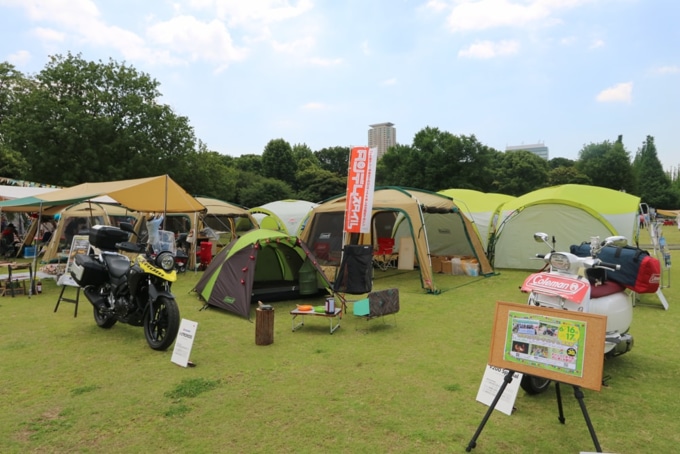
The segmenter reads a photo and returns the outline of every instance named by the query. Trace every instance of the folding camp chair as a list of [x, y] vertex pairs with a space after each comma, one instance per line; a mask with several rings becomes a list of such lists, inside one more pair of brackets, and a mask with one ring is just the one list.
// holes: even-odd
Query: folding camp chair
[[373, 262], [375, 266], [384, 271], [391, 267], [394, 267], [395, 254], [394, 253], [394, 246], [395, 242], [394, 238], [377, 238], [377, 248], [373, 254]]
[[371, 291], [373, 282], [373, 273], [372, 262], [373, 248], [369, 245], [345, 245], [343, 249], [343, 254], [341, 263], [337, 271], [332, 290], [334, 295], [340, 299], [344, 314], [346, 311], [346, 299], [345, 294], [363, 294]]

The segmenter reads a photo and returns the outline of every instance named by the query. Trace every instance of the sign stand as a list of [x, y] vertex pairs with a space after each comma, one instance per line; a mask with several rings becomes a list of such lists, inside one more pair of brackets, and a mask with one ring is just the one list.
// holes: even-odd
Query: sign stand
[[76, 294], [75, 298], [67, 298], [63, 296], [65, 289], [69, 286], [73, 286], [72, 284], [62, 283], [62, 288], [57, 302], [54, 309], [54, 312], [57, 312], [59, 306], [61, 301], [69, 302], [75, 304], [74, 317], [77, 317], [79, 300], [80, 292], [81, 288], [76, 285]]
[[[62, 287], [60, 294], [54, 309], [56, 313], [61, 301], [69, 302], [75, 304], [74, 318], [77, 316], [80, 292], [81, 288], [70, 275], [70, 269], [75, 260], [75, 256], [78, 254], [88, 254], [90, 250], [89, 237], [88, 235], [75, 235], [73, 238], [64, 274], [60, 276], [57, 282], [57, 285]], [[63, 296], [67, 286], [70, 287], [74, 287], [77, 289], [75, 299], [71, 298], [67, 298]]]
[[[574, 390], [574, 395], [578, 402], [582, 412], [590, 434], [596, 449], [596, 452], [602, 452], [601, 448], [584, 402], [584, 394], [578, 385], [572, 385]], [[560, 423], [564, 424], [565, 420], [563, 412], [560, 388], [560, 382], [555, 383], [559, 414], [559, 418]]]
[[555, 381], [559, 416], [559, 420], [563, 425], [565, 420], [562, 405], [560, 382], [572, 385], [597, 452], [602, 452], [583, 399], [582, 387], [599, 391], [602, 385], [602, 376], [606, 322], [606, 316], [599, 314], [560, 310], [535, 306], [523, 306], [513, 303], [499, 301], [496, 306], [490, 353], [489, 364], [497, 368], [508, 370], [503, 382], [477, 430], [466, 449], [469, 453], [476, 445], [476, 441], [507, 386], [512, 381], [515, 371], [536, 376]]
[[[483, 429], [490, 416], [501, 397], [506, 387], [511, 383], [513, 379], [514, 371], [509, 370], [507, 374], [505, 375], [503, 383], [499, 388], [497, 393], [494, 399], [488, 409], [475, 433], [466, 448], [466, 452], [470, 452], [474, 448], [476, 447], [476, 441]], [[561, 401], [560, 404], [561, 407]]]

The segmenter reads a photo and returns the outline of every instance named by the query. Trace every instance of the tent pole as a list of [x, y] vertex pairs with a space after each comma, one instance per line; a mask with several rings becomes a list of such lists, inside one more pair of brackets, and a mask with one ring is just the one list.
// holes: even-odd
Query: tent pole
[[29, 274], [31, 274], [31, 280], [29, 284], [29, 297], [31, 296], [33, 291], [37, 274], [37, 263], [39, 239], [38, 237], [40, 233], [41, 222], [43, 213], [43, 203], [41, 200], [38, 215], [38, 221], [36, 233], [34, 237], [36, 238], [35, 245], [36, 243], [32, 264], [33, 272]]

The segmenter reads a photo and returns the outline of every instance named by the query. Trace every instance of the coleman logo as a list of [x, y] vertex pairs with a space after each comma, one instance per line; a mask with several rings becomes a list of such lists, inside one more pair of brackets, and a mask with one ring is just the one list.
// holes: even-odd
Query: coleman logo
[[546, 273], [537, 273], [528, 277], [525, 281], [522, 287], [522, 291], [541, 293], [549, 295], [556, 295], [575, 302], [582, 302], [588, 293], [590, 286], [589, 282], [584, 280], [558, 276]]

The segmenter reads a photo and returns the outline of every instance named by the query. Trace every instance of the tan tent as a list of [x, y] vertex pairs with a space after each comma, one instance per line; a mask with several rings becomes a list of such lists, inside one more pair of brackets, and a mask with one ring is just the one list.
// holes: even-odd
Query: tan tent
[[[45, 210], [44, 214], [51, 214], [58, 215], [58, 221], [49, 241], [44, 247], [44, 252], [41, 257], [42, 262], [50, 262], [58, 259], [61, 251], [70, 249], [73, 235], [78, 233], [78, 222], [82, 223], [82, 229], [88, 229], [95, 225], [116, 225], [122, 220], [137, 219], [137, 214], [117, 205], [111, 205], [84, 202], [67, 207], [54, 214], [54, 209]], [[28, 235], [25, 241], [30, 242]], [[33, 234], [36, 228], [32, 227]]]
[[94, 199], [101, 196], [107, 196], [132, 211], [143, 212], [154, 212], [177, 213], [202, 211], [206, 208], [167, 175], [153, 177], [107, 182], [85, 183], [72, 187], [40, 194], [24, 198], [0, 202], [0, 209], [8, 211], [37, 211], [43, 208], [53, 206], [68, 206], [82, 201]]
[[[484, 253], [482, 245], [471, 223], [460, 211], [452, 199], [443, 195], [423, 190], [397, 187], [375, 188], [373, 203], [372, 233], [357, 235], [349, 239], [349, 244], [377, 244], [378, 237], [390, 236], [394, 238], [397, 252], [402, 238], [410, 239], [414, 248], [416, 264], [420, 270], [422, 287], [433, 294], [439, 292], [434, 283], [431, 256], [471, 256], [478, 260], [482, 276], [494, 273]], [[324, 202], [313, 209], [300, 238], [309, 245], [322, 265], [339, 265], [344, 239], [343, 229], [346, 198], [344, 195]]]

